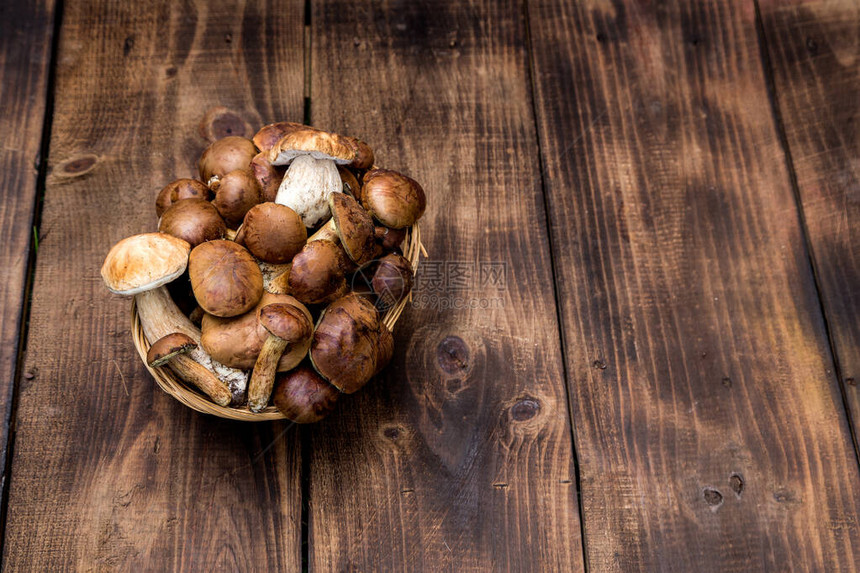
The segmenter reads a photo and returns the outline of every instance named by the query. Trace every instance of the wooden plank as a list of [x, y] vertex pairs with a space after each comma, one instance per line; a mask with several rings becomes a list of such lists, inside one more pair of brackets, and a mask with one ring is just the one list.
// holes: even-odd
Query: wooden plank
[[529, 4], [537, 110], [579, 462], [588, 567], [592, 571], [856, 571], [860, 565], [860, 478], [826, 337], [783, 152], [769, 102], [752, 1], [668, 2], [531, 0]]
[[857, 123], [860, 111], [860, 6], [852, 1], [782, 2], [767, 1], [759, 3], [765, 38], [774, 76], [776, 100], [788, 143], [823, 303], [856, 436], [860, 433], [860, 322], [860, 225], [860, 141]]
[[0, 232], [0, 307], [4, 310], [0, 314], [0, 425], [0, 497], [4, 494], [6, 483], [7, 446], [20, 339], [32, 235], [32, 226], [36, 201], [39, 156], [47, 97], [47, 90], [53, 32], [54, 4], [52, 0], [28, 3], [3, 2], [0, 6], [0, 100], [3, 104], [0, 114], [0, 133], [4, 133], [4, 141], [0, 151]]
[[[426, 187], [429, 207], [423, 222], [430, 259], [415, 295], [419, 308], [409, 308], [395, 328], [396, 355], [386, 372], [358, 394], [343, 400], [336, 413], [311, 434], [309, 563], [312, 570], [401, 571], [580, 570], [582, 565], [573, 458], [529, 88], [523, 5], [518, 2], [330, 2], [315, 2], [312, 15], [312, 118], [315, 125], [360, 136], [375, 148], [378, 164], [409, 173]], [[481, 263], [506, 265], [506, 288], [480, 281]], [[440, 308], [457, 300], [493, 308]], [[446, 285], [430, 285], [432, 276], [440, 272]], [[475, 274], [460, 284], [462, 270]]]
[[[35, 375], [21, 387], [7, 527], [5, 565], [10, 570], [243, 570], [298, 570], [301, 566], [301, 497], [298, 439], [284, 424], [239, 424], [196, 414], [160, 391], [143, 367], [130, 341], [130, 300], [108, 295], [98, 274], [105, 252], [121, 237], [155, 228], [154, 193], [171, 179], [194, 175], [196, 158], [208, 143], [200, 133], [247, 133], [266, 120], [302, 118], [303, 3], [162, 2], [127, 3], [65, 2], [58, 58], [55, 113], [25, 369]], [[227, 110], [209, 116], [200, 129], [203, 114], [220, 105]]]

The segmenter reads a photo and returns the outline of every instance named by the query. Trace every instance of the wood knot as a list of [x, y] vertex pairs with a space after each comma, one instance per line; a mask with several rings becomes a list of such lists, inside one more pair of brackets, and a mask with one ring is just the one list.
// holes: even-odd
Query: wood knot
[[222, 106], [217, 106], [206, 111], [203, 118], [200, 123], [200, 134], [208, 141], [213, 142], [228, 136], [250, 137], [252, 129], [249, 123], [238, 114]]
[[604, 370], [608, 367], [605, 361], [598, 359], [599, 360], [595, 360], [592, 364], [593, 368], [600, 370]]
[[91, 154], [88, 154], [75, 158], [69, 160], [60, 165], [58, 172], [59, 175], [70, 177], [76, 177], [81, 176], [91, 171], [94, 167], [98, 160], [98, 156]]
[[447, 336], [437, 345], [437, 362], [442, 371], [450, 375], [461, 375], [466, 373], [470, 368], [470, 352], [465, 342], [459, 336]]
[[176, 67], [174, 66], [170, 66], [165, 69], [165, 76], [168, 78], [173, 78], [177, 75], [178, 71]]
[[530, 398], [524, 398], [512, 406], [510, 411], [512, 419], [519, 422], [530, 420], [540, 411], [540, 403], [536, 399]]
[[730, 487], [737, 497], [740, 498], [744, 489], [745, 485], [743, 478], [740, 474], [734, 473], [730, 476], [729, 481]]
[[707, 487], [702, 490], [703, 496], [705, 501], [712, 510], [715, 511], [722, 505], [723, 501], [723, 497], [721, 493], [717, 490], [711, 487]]
[[402, 433], [402, 429], [398, 426], [388, 426], [383, 429], [383, 434], [386, 439], [393, 441], [397, 441], [400, 437]]

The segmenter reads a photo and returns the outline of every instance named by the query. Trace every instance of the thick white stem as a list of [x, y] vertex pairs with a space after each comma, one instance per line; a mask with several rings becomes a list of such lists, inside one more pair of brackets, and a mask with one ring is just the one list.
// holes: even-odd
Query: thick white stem
[[[135, 295], [135, 300], [143, 331], [150, 344], [169, 334], [180, 332], [187, 335], [199, 344], [202, 332], [180, 311], [164, 286]], [[195, 361], [215, 374], [230, 389], [234, 405], [241, 403], [244, 399], [248, 381], [248, 372], [224, 366], [213, 359], [199, 346], [187, 354]]]
[[274, 202], [291, 207], [301, 218], [306, 227], [314, 227], [329, 217], [328, 196], [334, 192], [342, 192], [343, 185], [335, 163], [332, 159], [316, 159], [309, 155], [300, 155], [293, 160], [280, 185]]

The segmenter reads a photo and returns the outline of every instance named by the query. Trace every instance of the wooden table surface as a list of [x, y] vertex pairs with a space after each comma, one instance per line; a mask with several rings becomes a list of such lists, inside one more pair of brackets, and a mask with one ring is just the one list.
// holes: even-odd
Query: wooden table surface
[[[339, 0], [124, 2], [105, 0], [5, 0], [0, 7], [0, 194], [0, 301], [0, 371], [3, 569], [11, 571], [295, 571], [857, 571], [860, 567], [860, 473], [856, 443], [860, 413], [860, 34], [860, 5], [852, 0], [523, 0], [519, 1]], [[155, 229], [154, 193], [170, 180], [194, 175], [196, 158], [211, 140], [229, 134], [247, 135], [275, 120], [302, 121], [367, 140], [384, 166], [404, 171], [423, 183], [430, 200], [423, 231], [427, 251], [412, 306], [396, 326], [396, 355], [386, 371], [317, 426], [231, 422], [193, 413], [156, 388], [131, 344], [128, 300], [109, 295], [98, 274], [103, 256], [120, 237]]]

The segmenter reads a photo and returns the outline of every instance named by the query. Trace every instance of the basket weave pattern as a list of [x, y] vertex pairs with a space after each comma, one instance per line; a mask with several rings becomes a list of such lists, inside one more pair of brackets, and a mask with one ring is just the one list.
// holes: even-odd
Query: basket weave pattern
[[[223, 407], [216, 404], [195, 388], [179, 378], [167, 367], [152, 368], [147, 365], [146, 356], [150, 346], [143, 332], [136, 306], [133, 301], [131, 310], [132, 316], [132, 336], [134, 344], [143, 362], [161, 389], [185, 405], [197, 411], [229, 419], [244, 421], [261, 421], [286, 419], [284, 415], [271, 404], [258, 413], [251, 412], [246, 405], [239, 408]], [[426, 253], [421, 242], [419, 226], [417, 224], [408, 230], [405, 241], [404, 257], [410, 262], [413, 272], [417, 271], [420, 257]], [[411, 300], [411, 295], [405, 297], [383, 315], [383, 322], [389, 330], [393, 330], [395, 324], [406, 306]]]

